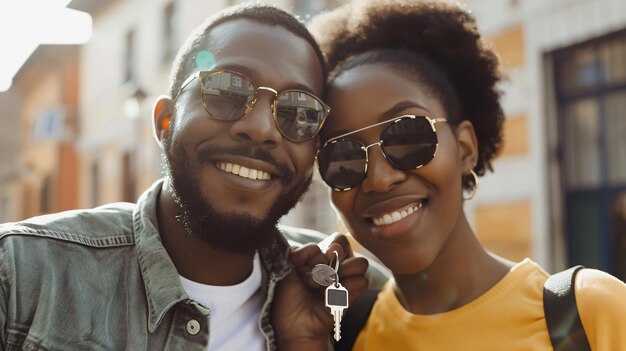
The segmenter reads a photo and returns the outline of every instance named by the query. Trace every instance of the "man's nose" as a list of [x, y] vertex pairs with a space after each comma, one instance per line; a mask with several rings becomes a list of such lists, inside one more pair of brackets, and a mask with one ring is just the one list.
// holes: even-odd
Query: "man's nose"
[[281, 142], [282, 136], [278, 130], [275, 122], [273, 110], [273, 105], [276, 95], [275, 91], [271, 90], [266, 91], [259, 89], [252, 105], [245, 114], [231, 125], [230, 132], [232, 137], [241, 141], [254, 144], [270, 146], [274, 146]]

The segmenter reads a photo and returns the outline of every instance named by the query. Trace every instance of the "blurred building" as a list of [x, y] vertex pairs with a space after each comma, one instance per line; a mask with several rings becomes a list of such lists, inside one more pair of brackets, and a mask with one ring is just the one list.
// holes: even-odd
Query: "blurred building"
[[[487, 40], [497, 50], [509, 79], [501, 85], [506, 114], [504, 151], [494, 164], [495, 172], [481, 179], [478, 196], [466, 204], [466, 211], [482, 242], [494, 252], [515, 260], [530, 256], [552, 271], [575, 263], [604, 269], [626, 280], [626, 163], [626, 77], [626, 2], [619, 0], [466, 0]], [[93, 15], [93, 39], [81, 47], [40, 47], [18, 74], [14, 90], [0, 95], [3, 124], [0, 135], [0, 221], [15, 220], [36, 214], [74, 207], [89, 207], [113, 201], [134, 201], [160, 174], [160, 154], [151, 132], [151, 107], [158, 95], [165, 93], [172, 58], [188, 33], [212, 13], [241, 1], [155, 0], [74, 0], [69, 6]], [[328, 199], [328, 191], [317, 175], [310, 192], [282, 222], [330, 232], [339, 230]], [[348, 0], [274, 0], [276, 4], [298, 14], [305, 20], [322, 10], [342, 4]]]
[[78, 204], [76, 184], [78, 179], [77, 158], [74, 142], [77, 134], [78, 122], [76, 113], [78, 108], [78, 46], [47, 46], [38, 48], [14, 78], [14, 87], [20, 97], [20, 107], [8, 123], [16, 123], [18, 128], [5, 130], [17, 142], [11, 149], [17, 159], [13, 167], [13, 177], [9, 176], [13, 196], [10, 196], [10, 211], [14, 217], [24, 217], [76, 208]]
[[626, 228], [625, 224], [626, 170], [626, 2], [619, 0], [507, 0], [470, 0], [466, 2], [478, 19], [479, 27], [499, 53], [509, 79], [502, 86], [504, 93], [503, 103], [506, 115], [504, 152], [495, 163], [495, 173], [485, 177], [480, 186], [479, 196], [467, 205], [480, 238], [495, 251], [516, 259], [529, 255], [554, 271], [566, 265], [581, 264], [606, 270], [626, 280]]

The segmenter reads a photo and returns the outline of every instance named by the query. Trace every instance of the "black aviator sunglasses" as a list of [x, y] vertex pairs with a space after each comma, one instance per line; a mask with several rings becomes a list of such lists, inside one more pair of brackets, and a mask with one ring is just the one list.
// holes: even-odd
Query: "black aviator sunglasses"
[[[431, 118], [426, 116], [404, 115], [361, 128], [332, 138], [325, 142], [316, 155], [317, 162], [320, 174], [324, 181], [335, 191], [347, 191], [361, 184], [367, 175], [368, 157], [368, 149], [375, 145], [380, 146], [384, 156], [395, 168], [402, 170], [410, 170], [417, 169], [425, 165], [433, 159], [437, 151], [438, 141], [435, 124], [448, 121], [443, 118]], [[390, 123], [381, 133], [379, 142], [367, 145], [358, 140], [346, 137], [364, 130], [383, 125]]]

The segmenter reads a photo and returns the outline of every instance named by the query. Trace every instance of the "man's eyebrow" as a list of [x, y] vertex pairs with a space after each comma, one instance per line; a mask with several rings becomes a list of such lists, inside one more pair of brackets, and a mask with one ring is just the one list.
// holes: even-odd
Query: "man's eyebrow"
[[[226, 64], [217, 66], [212, 69], [218, 71], [223, 70], [227, 70], [237, 72], [242, 74], [249, 78], [255, 85], [260, 86], [262, 85], [254, 80], [255, 72], [249, 68], [245, 66], [232, 63], [234, 64]], [[280, 89], [280, 91], [291, 90], [301, 90], [311, 94], [317, 96], [311, 87], [304, 84], [300, 83], [293, 82], [288, 84]], [[270, 88], [274, 89], [278, 88], [270, 86]]]

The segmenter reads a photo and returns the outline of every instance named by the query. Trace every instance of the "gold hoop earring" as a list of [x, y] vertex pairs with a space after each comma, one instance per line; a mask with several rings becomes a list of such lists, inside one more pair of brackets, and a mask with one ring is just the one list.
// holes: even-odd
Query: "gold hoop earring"
[[473, 178], [474, 182], [474, 184], [468, 197], [463, 196], [463, 199], [467, 201], [473, 199], [475, 196], [478, 190], [478, 177], [476, 173], [472, 170], [470, 170], [470, 174]]

